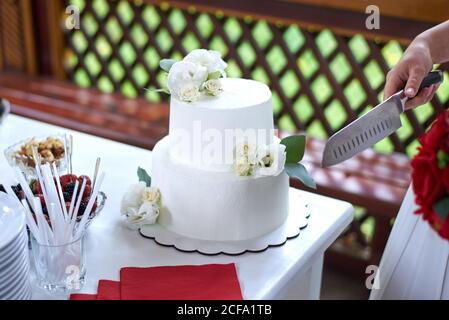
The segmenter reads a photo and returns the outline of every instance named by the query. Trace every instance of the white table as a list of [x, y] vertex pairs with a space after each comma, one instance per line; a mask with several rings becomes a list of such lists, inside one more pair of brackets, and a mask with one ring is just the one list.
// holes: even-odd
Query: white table
[[[247, 253], [237, 257], [221, 255], [209, 257], [194, 253], [181, 253], [172, 248], [162, 247], [123, 226], [120, 222], [119, 204], [122, 194], [130, 184], [137, 181], [136, 171], [138, 166], [151, 170], [151, 155], [150, 151], [20, 117], [10, 115], [0, 129], [0, 149], [4, 150], [8, 145], [31, 136], [68, 132], [74, 135], [74, 173], [79, 174], [87, 174], [91, 176], [94, 170], [95, 160], [99, 155], [102, 159], [102, 168], [106, 173], [106, 178], [102, 188], [109, 197], [101, 214], [90, 227], [87, 240], [87, 268], [86, 283], [82, 289], [83, 293], [96, 293], [98, 279], [119, 280], [119, 268], [129, 266], [138, 267], [191, 264], [228, 263], [235, 262], [237, 266], [238, 276], [245, 299], [319, 299], [320, 292], [324, 252], [350, 223], [353, 217], [353, 208], [349, 203], [305, 192], [296, 193], [297, 201], [307, 201], [313, 208], [308, 227], [295, 239], [289, 241], [283, 246], [269, 249], [262, 253]], [[0, 157], [0, 175], [12, 178], [12, 173], [2, 153]], [[55, 297], [45, 295], [41, 290], [35, 289], [34, 298], [38, 299]]]

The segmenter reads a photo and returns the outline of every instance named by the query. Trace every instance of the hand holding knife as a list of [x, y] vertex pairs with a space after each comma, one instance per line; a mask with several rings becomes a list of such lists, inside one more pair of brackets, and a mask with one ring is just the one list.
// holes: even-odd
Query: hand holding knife
[[[404, 108], [408, 98], [403, 95], [403, 89], [383, 102], [330, 137], [326, 144], [322, 161], [322, 167], [328, 167], [340, 163], [350, 158], [373, 145], [394, 132], [402, 126], [400, 116], [405, 110]], [[437, 70], [429, 73], [423, 80], [418, 90], [443, 82], [443, 75], [442, 71]]]

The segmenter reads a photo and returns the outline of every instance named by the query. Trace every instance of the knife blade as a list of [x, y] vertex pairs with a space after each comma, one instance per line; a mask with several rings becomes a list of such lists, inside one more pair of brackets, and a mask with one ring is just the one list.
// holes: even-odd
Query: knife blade
[[[383, 102], [330, 137], [327, 142], [323, 153], [322, 166], [327, 167], [340, 163], [350, 158], [364, 150], [373, 146], [373, 145], [394, 132], [402, 126], [400, 116], [404, 111], [404, 106], [408, 98], [403, 96], [403, 91], [401, 90]], [[419, 90], [429, 86], [443, 81], [443, 75], [441, 71], [437, 70], [429, 73], [423, 80], [420, 86]]]

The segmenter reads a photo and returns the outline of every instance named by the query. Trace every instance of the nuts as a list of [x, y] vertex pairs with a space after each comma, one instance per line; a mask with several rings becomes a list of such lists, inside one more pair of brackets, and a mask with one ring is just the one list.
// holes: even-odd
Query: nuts
[[53, 162], [55, 158], [51, 150], [49, 149], [45, 149], [41, 151], [40, 150], [40, 154], [44, 161], [49, 162]]
[[63, 158], [65, 150], [64, 143], [61, 139], [54, 137], [49, 137], [43, 141], [38, 141], [34, 138], [30, 139], [28, 142], [21, 146], [19, 150], [16, 153], [16, 158], [24, 161], [27, 166], [34, 167], [35, 165], [33, 157], [33, 148], [36, 148], [42, 159], [42, 163], [52, 162]]

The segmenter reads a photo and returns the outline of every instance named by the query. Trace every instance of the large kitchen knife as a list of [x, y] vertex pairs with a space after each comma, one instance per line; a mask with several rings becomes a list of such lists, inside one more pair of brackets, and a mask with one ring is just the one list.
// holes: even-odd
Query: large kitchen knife
[[[408, 98], [403, 96], [403, 91], [401, 90], [377, 106], [330, 137], [326, 144], [323, 155], [322, 166], [327, 167], [340, 163], [348, 159], [373, 145], [394, 132], [402, 126], [400, 118], [401, 113], [404, 112], [404, 106]], [[443, 75], [441, 71], [437, 70], [429, 73], [423, 80], [418, 90], [443, 81]]]

